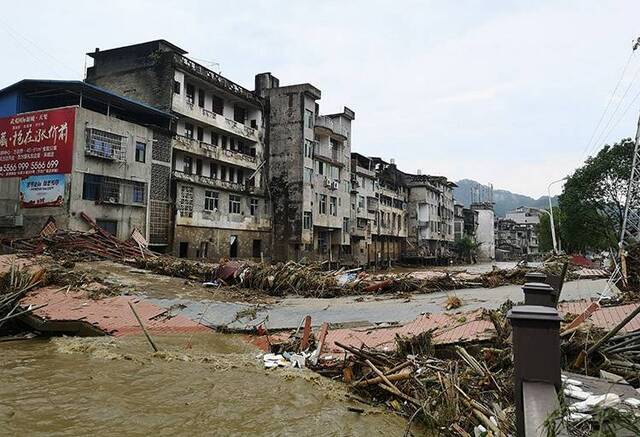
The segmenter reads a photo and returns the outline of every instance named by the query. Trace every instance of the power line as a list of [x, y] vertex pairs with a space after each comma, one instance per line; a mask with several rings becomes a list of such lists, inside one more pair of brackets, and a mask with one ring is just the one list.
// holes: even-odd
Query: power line
[[590, 138], [585, 147], [582, 153], [584, 159], [584, 154], [589, 150], [596, 133], [599, 129], [606, 114], [620, 85], [635, 52], [633, 49], [630, 54], [619, 78], [614, 88], [604, 109], [596, 126], [592, 133]]

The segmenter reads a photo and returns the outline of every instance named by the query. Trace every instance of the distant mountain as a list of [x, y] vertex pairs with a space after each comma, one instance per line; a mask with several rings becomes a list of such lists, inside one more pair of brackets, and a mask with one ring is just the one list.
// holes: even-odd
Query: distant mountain
[[[520, 206], [525, 206], [537, 208], [548, 208], [548, 196], [543, 196], [537, 199], [524, 195], [513, 193], [507, 190], [493, 189], [494, 209], [496, 216], [504, 217], [507, 211], [514, 209]], [[472, 192], [488, 193], [490, 189], [489, 187], [472, 180], [466, 179], [455, 182], [459, 186], [454, 189], [454, 197], [456, 201], [468, 207], [472, 202]], [[552, 200], [553, 206], [557, 205], [557, 196], [554, 196]]]

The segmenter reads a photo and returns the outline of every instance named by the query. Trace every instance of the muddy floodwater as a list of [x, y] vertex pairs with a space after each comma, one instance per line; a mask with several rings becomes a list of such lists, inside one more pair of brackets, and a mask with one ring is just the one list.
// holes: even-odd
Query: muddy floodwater
[[[102, 436], [246, 435], [345, 436], [403, 435], [406, 422], [398, 416], [348, 400], [344, 386], [305, 370], [264, 370], [256, 356], [259, 352], [238, 337], [220, 334], [206, 334], [191, 338], [192, 348], [187, 348], [189, 337], [155, 337], [161, 352], [153, 354], [143, 337], [105, 338], [59, 338], [0, 343], [0, 435], [59, 436], [97, 435]], [[348, 411], [348, 406], [366, 409], [364, 415]]]

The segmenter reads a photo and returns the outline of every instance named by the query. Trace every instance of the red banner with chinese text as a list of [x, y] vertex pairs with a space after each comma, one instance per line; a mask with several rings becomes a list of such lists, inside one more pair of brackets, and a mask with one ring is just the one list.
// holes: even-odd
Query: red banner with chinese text
[[0, 119], [0, 178], [7, 177], [23, 177], [37, 175], [60, 173], [70, 173], [72, 169], [72, 163], [76, 107], [63, 108], [26, 113]]

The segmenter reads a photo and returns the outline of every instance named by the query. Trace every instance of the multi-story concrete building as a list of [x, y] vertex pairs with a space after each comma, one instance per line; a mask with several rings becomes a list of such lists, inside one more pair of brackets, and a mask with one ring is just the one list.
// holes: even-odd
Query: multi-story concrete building
[[261, 258], [270, 256], [271, 238], [270, 207], [266, 191], [264, 139], [265, 129], [262, 100], [252, 92], [186, 57], [187, 52], [163, 39], [149, 42], [106, 50], [96, 50], [88, 54], [95, 62], [87, 71], [87, 81], [170, 112], [178, 119], [172, 126], [171, 153], [153, 156], [152, 173], [171, 175], [171, 192], [164, 201], [171, 202], [173, 229], [171, 252], [182, 257], [218, 258], [223, 257]]
[[538, 253], [538, 243], [534, 225], [530, 224], [520, 224], [513, 220], [508, 218], [498, 218], [495, 223], [496, 255], [496, 261], [518, 260], [527, 255], [534, 255]]
[[171, 115], [165, 112], [80, 81], [34, 80], [22, 80], [0, 91], [0, 117], [9, 117], [0, 119], [0, 159], [3, 164], [0, 174], [0, 231], [3, 235], [30, 236], [37, 234], [51, 216], [59, 227], [74, 230], [87, 230], [91, 227], [83, 218], [85, 214], [99, 226], [121, 239], [127, 239], [136, 228], [149, 242], [153, 226], [150, 213], [152, 170], [152, 158], [165, 143], [156, 139], [168, 137]]
[[527, 224], [536, 225], [540, 223], [540, 214], [539, 210], [533, 208], [521, 206], [515, 209], [509, 211], [505, 214], [506, 218], [512, 220], [518, 224]]
[[495, 214], [493, 208], [493, 203], [489, 202], [471, 203], [471, 210], [477, 212], [478, 222], [476, 234], [476, 241], [479, 245], [478, 251], [479, 259], [484, 261], [495, 260], [495, 233], [494, 224]]
[[416, 175], [405, 174], [406, 185], [409, 189], [408, 239], [415, 252], [414, 256], [425, 258], [447, 258], [450, 254], [451, 244], [454, 240], [454, 208], [453, 189], [456, 185], [442, 176]]
[[478, 215], [478, 211], [474, 210], [470, 208], [463, 208], [462, 212], [463, 216], [463, 234], [471, 238], [476, 242], [477, 231], [479, 223]]
[[455, 201], [454, 206], [454, 240], [456, 241], [461, 240], [465, 236], [464, 231], [464, 205], [463, 205]]
[[269, 186], [273, 207], [274, 259], [281, 260], [306, 258], [339, 262], [341, 258], [351, 256], [350, 222], [351, 216], [351, 123], [356, 114], [346, 106], [342, 113], [321, 115], [318, 101], [321, 97], [320, 90], [309, 84], [280, 86], [278, 79], [270, 73], [261, 73], [255, 77], [255, 93], [265, 99], [268, 129], [267, 133]]
[[[379, 202], [376, 193], [376, 187], [378, 183], [376, 176], [375, 165], [372, 159], [357, 153], [351, 153], [351, 206], [350, 229], [353, 262], [359, 265], [367, 265], [375, 263], [376, 257], [376, 251], [372, 244], [373, 240], [374, 226], [377, 217]], [[375, 230], [377, 233], [377, 225]]]

